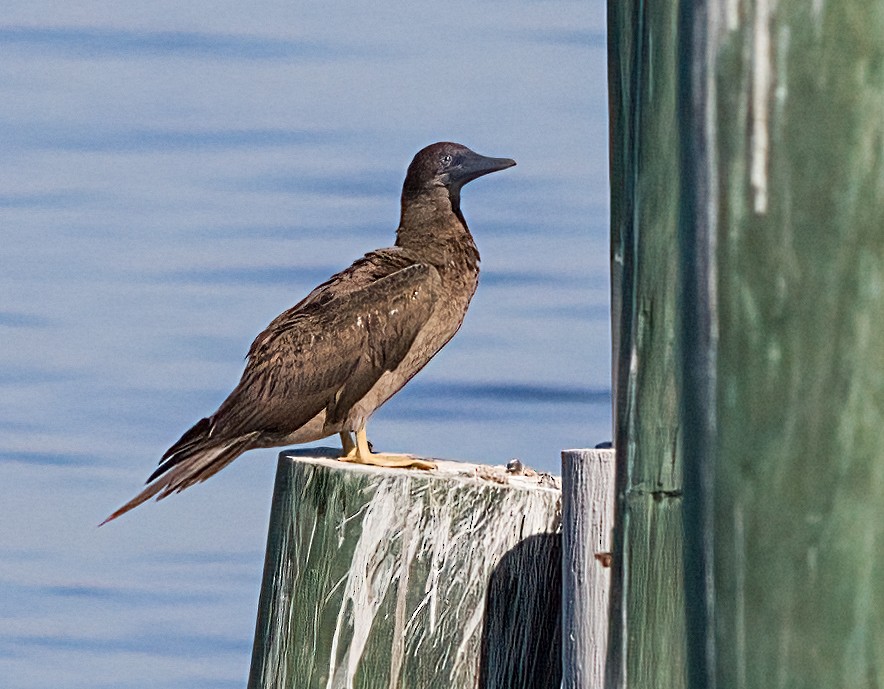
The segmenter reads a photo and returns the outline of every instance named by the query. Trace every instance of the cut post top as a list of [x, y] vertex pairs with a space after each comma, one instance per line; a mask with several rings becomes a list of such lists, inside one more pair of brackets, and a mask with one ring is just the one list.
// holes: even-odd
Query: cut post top
[[401, 476], [405, 473], [428, 480], [460, 481], [476, 483], [486, 483], [514, 489], [560, 491], [561, 485], [560, 477], [531, 469], [517, 461], [511, 462], [509, 466], [497, 465], [488, 465], [426, 457], [418, 457], [436, 463], [436, 469], [430, 470], [391, 468], [345, 462], [338, 459], [341, 450], [330, 447], [308, 448], [283, 450], [280, 454], [280, 460], [312, 463], [343, 471], [366, 472], [376, 475]]

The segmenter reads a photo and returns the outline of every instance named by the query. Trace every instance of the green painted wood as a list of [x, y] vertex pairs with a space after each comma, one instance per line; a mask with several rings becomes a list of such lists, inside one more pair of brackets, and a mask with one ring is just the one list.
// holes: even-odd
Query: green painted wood
[[283, 452], [279, 460], [249, 687], [265, 689], [547, 689], [561, 682], [561, 494], [552, 477], [514, 475], [502, 469], [442, 461], [434, 472], [359, 467], [330, 459], [308, 457], [313, 451]]
[[648, 3], [637, 0], [610, 0], [608, 6], [609, 86], [611, 128], [611, 224], [615, 413], [615, 442], [618, 457], [617, 482], [618, 497], [608, 671], [609, 687], [677, 689], [685, 684], [684, 617], [682, 576], [682, 471], [678, 398], [676, 394], [680, 360], [677, 341], [679, 319], [677, 248], [680, 193], [677, 89], [678, 3]]
[[688, 599], [701, 634], [692, 634], [692, 687], [872, 688], [884, 685], [884, 215], [884, 5], [874, 1], [818, 2], [757, 0], [753, 3], [716, 1], [691, 7], [684, 17], [686, 36], [685, 101], [694, 105], [681, 124], [685, 146], [685, 178], [697, 181], [686, 188], [684, 238], [687, 292], [685, 342], [687, 360], [700, 364], [704, 375], [685, 377], [686, 463], [698, 478], [688, 501], [690, 561], [711, 572], [711, 588], [703, 577], [691, 578]]

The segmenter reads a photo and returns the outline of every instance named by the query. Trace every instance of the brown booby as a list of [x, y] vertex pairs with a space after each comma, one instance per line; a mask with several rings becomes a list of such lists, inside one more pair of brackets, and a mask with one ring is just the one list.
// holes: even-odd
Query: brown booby
[[422, 149], [409, 165], [401, 195], [401, 217], [393, 247], [372, 251], [313, 290], [306, 298], [274, 319], [252, 343], [241, 381], [214, 414], [197, 422], [164, 455], [141, 493], [110, 515], [104, 523], [114, 519], [156, 495], [158, 500], [210, 477], [249, 449], [311, 442], [338, 433], [343, 446], [340, 460], [390, 467], [434, 468], [432, 463], [405, 455], [375, 454], [370, 449], [365, 430], [369, 416], [402, 387], [450, 340], [460, 327], [478, 283], [479, 253], [459, 207], [461, 186], [481, 176], [516, 165], [512, 159], [484, 157], [457, 143], [439, 142]]

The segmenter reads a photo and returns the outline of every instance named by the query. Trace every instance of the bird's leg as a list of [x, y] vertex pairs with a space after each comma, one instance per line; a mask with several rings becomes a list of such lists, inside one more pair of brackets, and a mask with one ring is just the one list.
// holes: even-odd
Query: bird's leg
[[342, 454], [341, 459], [355, 457], [357, 452], [357, 446], [354, 442], [352, 437], [349, 431], [341, 431], [339, 434], [342, 445]]
[[347, 441], [344, 440], [345, 433], [340, 433], [345, 453], [340, 459], [344, 461], [367, 465], [400, 468], [432, 469], [436, 468], [435, 463], [407, 455], [403, 455], [380, 453], [373, 453], [370, 449], [364, 424], [356, 433], [356, 443], [355, 450], [348, 451], [348, 441], [351, 446], [353, 441], [346, 432]]

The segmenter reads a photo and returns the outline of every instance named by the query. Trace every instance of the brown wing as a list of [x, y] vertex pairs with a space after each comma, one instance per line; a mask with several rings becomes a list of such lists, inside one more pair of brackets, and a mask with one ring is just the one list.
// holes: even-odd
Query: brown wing
[[258, 431], [277, 434], [292, 433], [325, 408], [329, 422], [343, 419], [351, 407], [366, 394], [385, 371], [393, 370], [401, 362], [433, 311], [439, 289], [439, 277], [436, 269], [425, 264], [412, 264], [377, 277], [384, 267], [368, 257], [316, 290], [297, 306], [278, 317], [253, 343], [243, 378], [212, 419], [219, 435], [230, 437]]
[[348, 268], [338, 273], [312, 290], [307, 296], [295, 305], [275, 318], [262, 333], [258, 335], [252, 344], [248, 355], [250, 359], [258, 355], [268, 341], [280, 333], [290, 328], [295, 320], [310, 313], [315, 309], [323, 307], [331, 301], [365, 288], [380, 280], [417, 263], [407, 253], [397, 246], [371, 252], [356, 261]]

